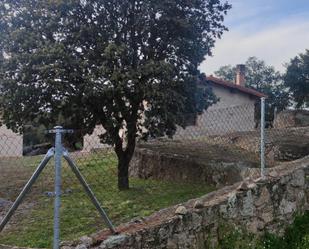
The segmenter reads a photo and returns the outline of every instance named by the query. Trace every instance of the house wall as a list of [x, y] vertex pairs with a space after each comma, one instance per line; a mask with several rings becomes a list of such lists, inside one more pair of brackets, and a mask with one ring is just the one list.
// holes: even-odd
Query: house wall
[[0, 157], [21, 157], [23, 154], [23, 136], [19, 134], [14, 133], [13, 131], [9, 129], [4, 125], [0, 127]]
[[[238, 91], [232, 91], [224, 87], [213, 85], [212, 86], [213, 91], [220, 100], [219, 102], [212, 106], [205, 112], [197, 118], [196, 125], [187, 127], [186, 129], [179, 127], [175, 135], [175, 139], [184, 139], [197, 138], [198, 136], [215, 135], [219, 135], [239, 131], [249, 131], [254, 130], [255, 124], [254, 116], [255, 108], [255, 99], [246, 94], [241, 93]], [[97, 126], [92, 134], [84, 136], [84, 151], [89, 152], [94, 149], [106, 148], [108, 145], [101, 144], [98, 135], [103, 134], [105, 131], [102, 126]]]
[[90, 152], [95, 149], [100, 149], [107, 148], [110, 147], [106, 144], [104, 144], [100, 143], [100, 140], [99, 135], [104, 134], [106, 130], [100, 125], [97, 125], [92, 134], [88, 134], [84, 136], [83, 147], [83, 151], [86, 152]]
[[255, 120], [254, 116], [255, 112], [255, 99], [246, 94], [241, 93], [237, 91], [232, 91], [226, 88], [214, 85], [212, 86], [214, 94], [219, 98], [219, 102], [209, 108], [208, 110], [198, 117], [195, 125], [186, 127], [186, 130], [179, 127], [176, 133], [175, 137], [179, 139], [184, 138], [190, 139], [191, 138], [195, 138], [196, 136], [215, 135], [220, 135], [232, 132], [243, 131], [249, 131], [254, 130], [255, 124]]
[[217, 85], [213, 85], [211, 84], [212, 89], [215, 95], [219, 98], [219, 102], [209, 108], [209, 110], [210, 110], [233, 107], [234, 106], [238, 106], [251, 104], [251, 105], [255, 103], [256, 99], [255, 99], [247, 94], [245, 94], [235, 90], [233, 91], [224, 87], [219, 86]]
[[[99, 149], [109, 148], [110, 146], [111, 145], [101, 143], [100, 140], [99, 136], [105, 133], [106, 131], [103, 127], [102, 125], [97, 125], [94, 130], [92, 134], [88, 134], [84, 136], [83, 147], [83, 152], [91, 152], [92, 150]], [[125, 130], [121, 130], [119, 133], [119, 137], [123, 137]]]

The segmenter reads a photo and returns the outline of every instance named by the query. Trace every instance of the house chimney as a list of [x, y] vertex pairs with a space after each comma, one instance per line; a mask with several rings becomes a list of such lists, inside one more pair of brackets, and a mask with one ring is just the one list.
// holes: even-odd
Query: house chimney
[[237, 64], [236, 71], [236, 85], [243, 86], [245, 86], [245, 73], [246, 69], [245, 65], [241, 64], [239, 64], [238, 66]]

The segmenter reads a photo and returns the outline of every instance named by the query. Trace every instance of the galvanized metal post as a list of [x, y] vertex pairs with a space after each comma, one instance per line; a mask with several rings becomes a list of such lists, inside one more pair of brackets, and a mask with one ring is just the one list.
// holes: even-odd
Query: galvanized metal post
[[260, 148], [260, 152], [261, 168], [261, 177], [264, 178], [265, 178], [265, 97], [262, 97], [261, 100], [261, 120], [260, 124], [261, 128]]
[[63, 151], [62, 142], [62, 126], [58, 126], [54, 128], [56, 134], [55, 139], [55, 190], [54, 211], [54, 234], [53, 249], [59, 249], [60, 247], [60, 218], [61, 196], [61, 160]]
[[50, 149], [27, 184], [26, 185], [21, 193], [16, 200], [6, 216], [0, 223], [0, 233], [21, 203], [23, 199], [28, 192], [35, 181], [38, 177], [49, 161], [54, 155], [55, 159], [55, 184], [54, 217], [54, 232], [53, 249], [60, 249], [60, 218], [61, 196], [61, 171], [62, 165], [61, 161], [63, 156], [67, 161], [69, 165], [80, 182], [96, 208], [99, 212], [112, 233], [116, 234], [117, 233], [111, 221], [104, 210], [100, 205], [97, 199], [89, 186], [86, 181], [83, 177], [78, 168], [70, 157], [67, 151], [63, 148], [62, 143], [62, 133], [73, 133], [73, 130], [65, 130], [60, 126], [58, 126], [53, 129], [47, 132], [51, 133], [55, 133], [55, 148]]

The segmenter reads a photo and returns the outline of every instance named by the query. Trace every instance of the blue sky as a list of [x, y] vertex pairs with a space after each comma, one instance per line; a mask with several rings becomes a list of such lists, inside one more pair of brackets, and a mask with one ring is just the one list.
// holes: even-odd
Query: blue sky
[[306, 48], [309, 49], [309, 0], [228, 0], [233, 6], [226, 17], [225, 24], [230, 30], [223, 35], [222, 39], [217, 41], [213, 53], [213, 57], [207, 57], [205, 61], [201, 66], [201, 70], [207, 74], [211, 74], [218, 68], [223, 65], [244, 63], [249, 56], [255, 56], [266, 61], [267, 64], [272, 65], [278, 70], [283, 71], [285, 70], [284, 64], [299, 53], [304, 52]]

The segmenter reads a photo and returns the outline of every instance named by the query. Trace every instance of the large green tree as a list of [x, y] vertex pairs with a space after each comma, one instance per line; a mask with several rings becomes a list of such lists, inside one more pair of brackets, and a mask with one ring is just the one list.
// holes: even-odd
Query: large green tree
[[[276, 71], [274, 67], [266, 64], [265, 61], [261, 60], [256, 57], [249, 57], [245, 63], [246, 67], [245, 77], [246, 81], [246, 86], [261, 92], [267, 95], [266, 106], [266, 118], [269, 123], [273, 121], [275, 108], [279, 112], [283, 110], [288, 106], [290, 102], [289, 93], [287, 88], [284, 84], [280, 72]], [[215, 75], [223, 79], [235, 82], [236, 70], [236, 66], [226, 65], [228, 66], [223, 66], [216, 71]], [[257, 104], [256, 113], [256, 119], [259, 120], [260, 111], [259, 104]]]
[[[206, 55], [210, 55], [216, 39], [220, 38], [226, 28], [223, 24], [224, 17], [231, 6], [226, 2], [219, 0], [99, 0], [2, 0], [0, 4], [0, 48], [3, 52], [1, 59], [2, 100], [1, 105], [4, 121], [7, 126], [15, 130], [22, 130], [24, 125], [34, 120], [48, 127], [59, 123], [65, 117], [61, 124], [67, 127], [79, 128], [90, 133], [98, 123], [106, 129], [106, 133], [101, 135], [102, 142], [113, 145], [118, 158], [118, 185], [121, 190], [129, 188], [128, 173], [128, 166], [134, 152], [137, 137], [173, 136], [177, 125], [186, 126], [186, 113], [197, 113], [202, 105], [205, 109], [209, 104], [206, 99], [200, 98], [206, 104], [196, 102], [197, 79], [200, 75], [198, 67]], [[125, 136], [121, 137], [118, 132], [125, 129]], [[204, 96], [210, 96], [205, 91]]]
[[285, 85], [289, 88], [289, 90], [292, 94], [292, 98], [295, 103], [297, 108], [304, 108], [309, 107], [309, 50], [306, 50], [305, 53], [301, 53], [290, 61], [287, 65], [286, 73], [284, 77], [284, 81]]

